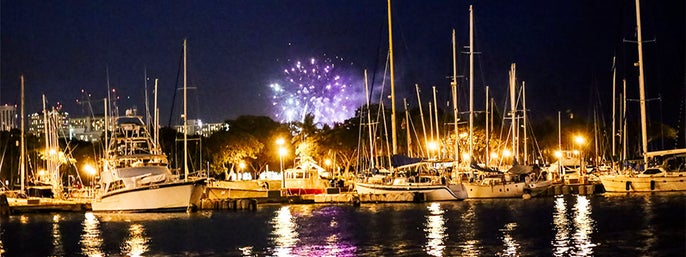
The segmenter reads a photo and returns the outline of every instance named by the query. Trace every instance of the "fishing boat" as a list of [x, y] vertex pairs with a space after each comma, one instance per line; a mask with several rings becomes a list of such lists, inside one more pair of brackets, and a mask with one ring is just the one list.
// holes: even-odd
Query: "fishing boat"
[[603, 175], [599, 177], [604, 187], [607, 192], [649, 192], [672, 191], [686, 191], [686, 149], [678, 149], [648, 152], [647, 133], [646, 99], [645, 94], [642, 43], [642, 38], [640, 14], [640, 2], [636, 0], [637, 33], [638, 51], [639, 82], [641, 127], [641, 133], [643, 156], [643, 161], [645, 168], [642, 172], [636, 173], [630, 170], [626, 171], [614, 171], [615, 174]]
[[167, 158], [153, 141], [141, 117], [129, 112], [126, 116], [118, 117], [116, 121], [115, 130], [109, 142], [106, 155], [103, 161], [103, 169], [100, 174], [95, 198], [92, 202], [92, 209], [96, 212], [145, 212], [168, 211], [184, 211], [196, 208], [199, 204], [205, 182], [204, 178], [190, 179], [186, 177], [182, 178], [178, 175], [173, 175], [168, 165]]
[[[159, 118], [155, 114], [155, 139], [151, 135], [141, 116], [136, 115], [135, 109], [125, 111], [127, 115], [116, 118], [113, 134], [109, 139], [107, 132], [109, 128], [107, 116], [105, 120], [105, 141], [107, 146], [98, 184], [99, 189], [91, 205], [94, 212], [151, 212], [174, 211], [193, 211], [198, 207], [208, 178], [193, 176], [189, 173], [187, 158], [187, 142], [186, 83], [186, 39], [183, 44], [184, 68], [184, 110], [183, 114], [184, 122], [184, 158], [183, 167], [184, 175], [174, 175], [170, 170], [167, 157], [162, 151], [158, 139], [157, 122]], [[105, 114], [108, 108], [106, 103], [105, 108]]]

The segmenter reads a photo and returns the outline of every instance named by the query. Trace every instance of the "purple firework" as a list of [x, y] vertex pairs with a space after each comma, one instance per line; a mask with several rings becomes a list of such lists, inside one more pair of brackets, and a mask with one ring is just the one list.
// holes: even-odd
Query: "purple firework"
[[345, 65], [341, 57], [330, 58], [325, 56], [322, 60], [311, 58], [305, 62], [297, 61], [288, 61], [293, 66], [283, 69], [283, 78], [277, 83], [273, 83], [269, 85], [272, 90], [272, 104], [276, 119], [282, 122], [302, 121], [308, 113], [313, 114], [315, 123], [332, 125], [337, 122], [341, 122], [353, 116], [355, 110], [362, 102], [363, 96], [351, 87], [351, 80], [340, 74], [349, 71], [344, 70]]

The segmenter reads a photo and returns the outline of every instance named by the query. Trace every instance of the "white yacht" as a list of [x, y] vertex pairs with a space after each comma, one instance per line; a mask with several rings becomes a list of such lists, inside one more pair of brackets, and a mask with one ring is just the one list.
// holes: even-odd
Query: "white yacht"
[[657, 158], [663, 157], [661, 162], [653, 165], [649, 165], [644, 171], [636, 174], [630, 171], [623, 174], [613, 174], [600, 176], [600, 180], [604, 187], [606, 192], [635, 192], [686, 191], [686, 149], [677, 149], [675, 150], [669, 150], [647, 153], [649, 157]]
[[109, 142], [103, 162], [103, 169], [99, 176], [98, 187], [95, 199], [91, 202], [93, 211], [118, 212], [134, 212], [183, 211], [192, 210], [198, 206], [202, 195], [205, 183], [205, 178], [192, 179], [188, 177], [184, 178], [172, 174], [168, 166], [167, 158], [152, 140], [149, 132], [139, 116], [129, 115], [117, 118], [115, 130]]

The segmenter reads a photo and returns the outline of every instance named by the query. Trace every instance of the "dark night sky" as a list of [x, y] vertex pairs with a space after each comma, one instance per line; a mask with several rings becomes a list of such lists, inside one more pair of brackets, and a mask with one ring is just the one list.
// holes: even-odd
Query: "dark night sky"
[[[119, 91], [121, 107], [136, 105], [143, 110], [144, 69], [150, 78], [160, 78], [161, 122], [166, 125], [179, 69], [183, 37], [188, 39], [188, 66], [189, 86], [198, 88], [189, 92], [190, 115], [216, 122], [246, 114], [267, 115], [271, 113], [269, 84], [283, 71], [283, 60], [336, 54], [351, 62], [359, 83], [365, 68], [381, 77], [387, 52], [387, 16], [386, 1], [348, 1], [338, 0], [316, 1], [269, 0], [221, 1], [103, 1], [79, 0], [69, 1], [1, 0], [1, 46], [0, 103], [14, 104], [19, 102], [19, 74], [26, 74], [27, 114], [41, 109], [40, 95], [45, 93], [51, 104], [59, 102], [75, 116], [84, 115], [76, 101], [84, 89], [99, 99], [105, 98], [108, 66], [111, 86]], [[623, 39], [635, 40], [635, 10], [633, 0], [589, 1], [431, 1], [398, 0], [393, 2], [394, 44], [397, 93], [415, 107], [414, 83], [422, 85], [424, 99], [429, 100], [431, 85], [437, 85], [441, 101], [449, 99], [449, 76], [452, 72], [451, 29], [456, 28], [460, 48], [468, 43], [469, 4], [475, 4], [475, 50], [482, 53], [476, 57], [475, 85], [478, 109], [483, 109], [483, 87], [490, 84], [498, 104], [504, 104], [509, 64], [516, 61], [519, 79], [527, 82], [527, 104], [533, 116], [555, 115], [559, 111], [571, 110], [581, 116], [589, 116], [599, 95], [604, 113], [610, 113], [612, 55], [618, 55], [618, 76], [627, 78], [630, 95], [637, 97], [636, 46], [631, 43], [622, 43]], [[643, 1], [642, 8], [644, 39], [658, 39], [644, 45], [647, 97], [663, 96], [663, 118], [675, 128], [686, 93], [684, 59], [685, 10], [684, 1]], [[460, 109], [467, 109], [467, 81], [463, 80], [460, 87]], [[458, 73], [467, 74], [468, 56], [460, 55]], [[659, 105], [650, 103], [649, 108], [654, 111]], [[180, 108], [177, 100], [175, 112]]]

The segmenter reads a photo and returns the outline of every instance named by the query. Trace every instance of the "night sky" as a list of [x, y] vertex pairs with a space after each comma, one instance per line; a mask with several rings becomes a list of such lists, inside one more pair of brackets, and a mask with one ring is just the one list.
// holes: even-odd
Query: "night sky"
[[[315, 1], [266, 0], [226, 1], [63, 1], [1, 0], [1, 47], [0, 104], [19, 104], [19, 75], [25, 73], [26, 83], [27, 114], [41, 109], [40, 94], [46, 94], [50, 105], [60, 102], [74, 116], [88, 115], [75, 101], [82, 98], [81, 90], [91, 93], [96, 110], [101, 108], [107, 89], [107, 69], [111, 88], [116, 88], [121, 109], [136, 106], [143, 111], [144, 71], [151, 79], [148, 84], [152, 95], [152, 79], [160, 78], [161, 124], [166, 125], [171, 111], [175, 87], [181, 87], [180, 66], [183, 39], [188, 38], [188, 80], [190, 117], [217, 122], [243, 115], [274, 115], [271, 84], [284, 78], [283, 70], [297, 61], [305, 62], [311, 58], [338, 58], [338, 67], [350, 84], [347, 92], [361, 104], [363, 97], [363, 70], [368, 69], [378, 96], [388, 49], [386, 0], [347, 1], [339, 0]], [[636, 45], [622, 40], [636, 40], [634, 1], [428, 1], [398, 0], [392, 2], [397, 103], [400, 108], [403, 97], [407, 97], [411, 108], [417, 106], [414, 83], [421, 84], [423, 101], [430, 101], [431, 86], [437, 86], [441, 107], [450, 97], [449, 83], [452, 72], [451, 28], [456, 28], [459, 51], [467, 51], [469, 23], [469, 4], [474, 4], [476, 61], [475, 80], [476, 109], [484, 109], [484, 86], [489, 84], [499, 106], [504, 105], [510, 63], [517, 62], [518, 79], [527, 84], [527, 106], [533, 118], [554, 115], [559, 111], [570, 112], [582, 117], [590, 117], [595, 103], [599, 103], [609, 122], [611, 107], [612, 56], [617, 55], [618, 86], [626, 77], [630, 97], [638, 97], [636, 58]], [[654, 120], [661, 108], [663, 121], [674, 127], [684, 122], [680, 110], [686, 94], [684, 59], [685, 10], [684, 1], [642, 1], [643, 39], [657, 41], [644, 44], [647, 97], [662, 96], [662, 102], [651, 102], [649, 106]], [[460, 109], [467, 109], [467, 79], [460, 78]], [[458, 57], [458, 75], [468, 75], [468, 56], [463, 54]], [[181, 102], [178, 94], [171, 123], [177, 123]]]

